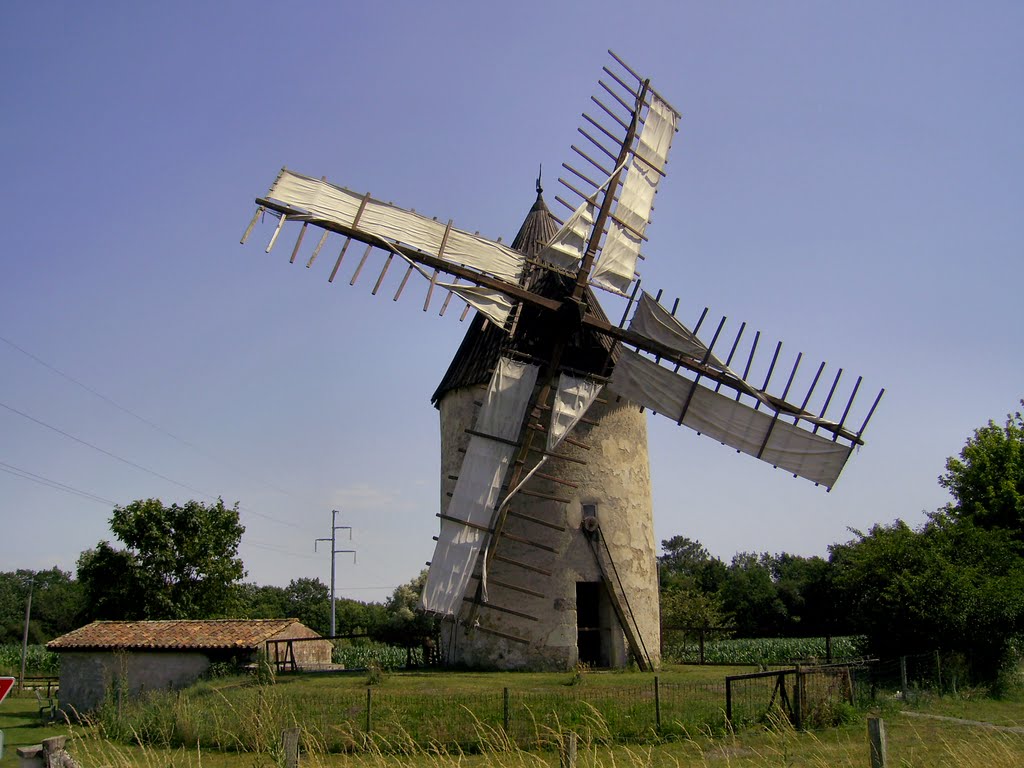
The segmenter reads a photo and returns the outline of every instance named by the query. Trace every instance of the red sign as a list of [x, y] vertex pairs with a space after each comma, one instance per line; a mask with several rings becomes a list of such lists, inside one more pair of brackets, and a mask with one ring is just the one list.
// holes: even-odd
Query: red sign
[[12, 677], [0, 677], [0, 703], [4, 700], [16, 682], [16, 678]]

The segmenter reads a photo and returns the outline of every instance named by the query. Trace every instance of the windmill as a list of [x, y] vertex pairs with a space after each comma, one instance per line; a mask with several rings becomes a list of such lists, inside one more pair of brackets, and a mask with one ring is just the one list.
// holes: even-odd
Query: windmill
[[[288, 221], [301, 223], [290, 260], [295, 263], [310, 224], [322, 231], [305, 264], [312, 268], [333, 232], [342, 237], [328, 280], [334, 282], [354, 240], [364, 246], [349, 281], [354, 286], [372, 256], [382, 264], [371, 293], [378, 294], [393, 263], [406, 266], [393, 299], [399, 300], [414, 274], [425, 283], [424, 312], [436, 297], [443, 316], [453, 298], [478, 312], [433, 399], [442, 414], [442, 491], [439, 532], [422, 598], [422, 607], [443, 617], [444, 656], [450, 663], [503, 668], [571, 668], [575, 663], [652, 668], [660, 663], [658, 597], [644, 408], [830, 490], [861, 437], [883, 393], [879, 391], [856, 432], [847, 425], [862, 379], [840, 398], [841, 368], [828, 386], [821, 362], [801, 397], [790, 396], [803, 356], [798, 355], [782, 386], [772, 385], [782, 345], [776, 344], [763, 379], [750, 383], [760, 337], [741, 325], [724, 355], [717, 351], [727, 320], [706, 324], [707, 308], [691, 329], [654, 296], [642, 291], [636, 269], [680, 114], [628, 65], [610, 51], [594, 101], [596, 117], [585, 113], [579, 132], [586, 142], [571, 149], [586, 165], [562, 165], [572, 176], [559, 179], [572, 201], [556, 198], [569, 212], [561, 222], [547, 208], [538, 178], [536, 202], [510, 246], [316, 178], [281, 169], [241, 239], [244, 244], [261, 218], [277, 219], [266, 250], [271, 251]], [[621, 319], [614, 324], [598, 302], [596, 288], [622, 306]]]

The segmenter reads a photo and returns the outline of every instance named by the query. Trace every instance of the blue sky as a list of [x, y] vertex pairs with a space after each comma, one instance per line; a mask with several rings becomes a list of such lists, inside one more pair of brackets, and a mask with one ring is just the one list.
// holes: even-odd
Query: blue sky
[[[888, 389], [859, 450], [831, 494], [653, 416], [650, 428], [657, 536], [691, 535], [726, 560], [739, 550], [819, 554], [857, 529], [902, 518], [914, 524], [949, 499], [935, 481], [974, 428], [1017, 408], [1024, 391], [1019, 293], [1024, 275], [1024, 7], [1017, 3], [638, 3], [629, 7], [602, 3], [184, 3], [20, 3], [6, 7], [0, 37], [4, 225], [0, 239], [0, 523], [0, 569], [73, 567], [79, 552], [108, 536], [109, 505], [144, 497], [240, 500], [245, 526], [242, 553], [252, 581], [282, 585], [299, 576], [329, 577], [329, 562], [312, 541], [328, 534], [332, 507], [353, 527], [358, 563], [339, 559], [339, 595], [378, 601], [417, 573], [432, 553], [438, 505], [438, 415], [428, 401], [466, 327], [455, 314], [422, 313], [422, 287], [391, 303], [401, 270], [392, 270], [382, 295], [370, 297], [373, 279], [326, 281], [327, 271], [287, 264], [294, 233], [267, 256], [268, 225], [244, 248], [237, 240], [282, 164], [509, 241], [530, 207], [538, 164], [553, 208], [557, 174], [611, 47], [684, 114], [645, 248], [644, 286], [680, 298], [680, 315], [693, 320], [704, 306], [784, 341], [784, 351], [864, 375], [866, 391]], [[10, 467], [89, 493], [86, 499], [12, 474]]]

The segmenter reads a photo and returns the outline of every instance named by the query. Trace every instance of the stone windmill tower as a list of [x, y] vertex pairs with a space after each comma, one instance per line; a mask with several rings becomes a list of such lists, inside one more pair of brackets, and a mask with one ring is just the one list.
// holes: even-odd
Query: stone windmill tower
[[[332, 232], [343, 239], [328, 280], [334, 282], [354, 240], [366, 244], [349, 281], [354, 285], [374, 252], [385, 255], [372, 292], [379, 292], [394, 261], [406, 264], [393, 298], [398, 301], [414, 272], [426, 281], [425, 312], [435, 294], [446, 290], [441, 315], [454, 297], [479, 312], [434, 396], [443, 424], [441, 525], [422, 600], [423, 608], [445, 618], [445, 656], [449, 662], [500, 668], [569, 668], [577, 662], [620, 666], [633, 659], [642, 670], [658, 665], [658, 607], [644, 408], [790, 473], [830, 489], [860, 439], [883, 391], [879, 391], [857, 432], [846, 427], [861, 382], [858, 378], [845, 402], [837, 396], [843, 371], [819, 391], [824, 362], [809, 381], [798, 380], [799, 354], [782, 386], [772, 385], [782, 346], [777, 343], [763, 378], [752, 373], [761, 333], [745, 340], [743, 323], [724, 358], [714, 351], [726, 325], [723, 317], [705, 344], [700, 335], [708, 310], [691, 329], [640, 287], [637, 264], [680, 114], [614, 53], [601, 86], [598, 119], [584, 113], [585, 150], [571, 147], [588, 165], [559, 182], [576, 198], [564, 222], [554, 221], [540, 194], [511, 247], [337, 185], [283, 169], [257, 208], [242, 243], [266, 213], [278, 219], [266, 250], [270, 251], [288, 221], [302, 222], [290, 261], [295, 262], [310, 224], [324, 230], [305, 263], [312, 268]], [[594, 287], [625, 306], [617, 325], [605, 314]], [[804, 397], [788, 400], [797, 380]]]
[[[443, 622], [443, 653], [448, 662], [473, 667], [566, 669], [580, 662], [596, 666], [623, 666], [632, 658], [644, 669], [660, 662], [658, 590], [645, 415], [629, 403], [600, 398], [591, 405], [584, 422], [508, 505], [505, 522], [488, 569], [486, 601], [479, 571], [471, 583], [460, 615], [462, 620]], [[548, 337], [542, 315], [521, 319], [511, 337], [479, 314], [472, 324], [433, 398], [441, 414], [441, 507], [444, 511], [455, 486], [477, 413], [503, 349], [534, 357]], [[537, 198], [512, 243], [512, 248], [535, 260], [560, 227], [545, 203], [538, 178]], [[616, 348], [598, 333], [579, 332], [564, 352], [564, 364], [577, 370], [610, 369]], [[532, 289], [552, 298], [563, 298], [569, 286], [540, 269], [526, 278]], [[587, 300], [596, 307], [596, 298], [588, 291]], [[542, 411], [530, 416], [541, 423]]]

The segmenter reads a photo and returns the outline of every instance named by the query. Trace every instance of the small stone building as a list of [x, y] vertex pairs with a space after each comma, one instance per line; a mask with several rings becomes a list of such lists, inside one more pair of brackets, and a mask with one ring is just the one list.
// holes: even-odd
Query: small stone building
[[97, 621], [48, 642], [47, 648], [60, 654], [60, 707], [70, 714], [90, 711], [102, 703], [105, 693], [115, 685], [122, 685], [125, 692], [134, 696], [148, 690], [177, 689], [193, 684], [216, 662], [254, 662], [261, 651], [267, 650], [271, 660], [286, 658], [297, 667], [323, 667], [331, 664], [331, 641], [273, 642], [267, 649], [267, 642], [321, 637], [296, 619], [272, 619], [242, 620]]

